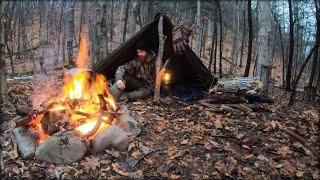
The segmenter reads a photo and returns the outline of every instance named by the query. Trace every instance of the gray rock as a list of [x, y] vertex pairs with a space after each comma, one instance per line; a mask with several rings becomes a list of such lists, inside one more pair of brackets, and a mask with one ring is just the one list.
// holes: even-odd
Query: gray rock
[[11, 137], [13, 142], [17, 143], [18, 149], [21, 157], [26, 158], [32, 158], [36, 150], [36, 137], [33, 133], [29, 132], [27, 128], [22, 126], [16, 128], [11, 131]]
[[130, 115], [130, 111], [128, 110], [126, 106], [122, 105], [121, 107], [120, 105], [120, 111], [124, 113], [116, 119], [119, 120], [115, 123], [122, 128], [125, 132], [135, 136], [139, 136], [141, 133], [141, 126], [138, 121], [137, 121]]
[[56, 136], [51, 136], [45, 141], [39, 145], [36, 151], [35, 155], [36, 159], [50, 163], [59, 164], [69, 164], [77, 161], [81, 159], [86, 153], [87, 148], [86, 147], [85, 143], [82, 141], [76, 136], [72, 134], [66, 134], [68, 135]]
[[94, 137], [91, 141], [91, 144], [95, 152], [99, 153], [103, 152], [106, 148], [112, 147], [118, 150], [123, 151], [128, 150], [129, 140], [128, 136], [124, 130], [123, 130], [118, 126], [114, 125], [110, 125], [106, 130], [101, 132]]

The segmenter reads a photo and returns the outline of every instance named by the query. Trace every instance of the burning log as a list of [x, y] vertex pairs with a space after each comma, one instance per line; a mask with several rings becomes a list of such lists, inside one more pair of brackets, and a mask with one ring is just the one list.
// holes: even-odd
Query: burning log
[[64, 122], [63, 122], [65, 118], [65, 111], [63, 110], [61, 111], [52, 111], [54, 112], [49, 111], [45, 113], [41, 121], [41, 125], [43, 130], [46, 134], [50, 135], [54, 134], [54, 133], [59, 131], [59, 127], [66, 123]]
[[85, 139], [86, 138], [88, 138], [95, 134], [101, 126], [101, 124], [103, 121], [102, 117], [103, 117], [101, 113], [99, 113], [99, 116], [93, 128], [87, 133], [83, 135], [80, 136]]

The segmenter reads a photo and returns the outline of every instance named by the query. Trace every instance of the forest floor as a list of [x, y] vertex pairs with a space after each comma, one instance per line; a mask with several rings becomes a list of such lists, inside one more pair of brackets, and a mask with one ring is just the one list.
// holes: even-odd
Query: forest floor
[[[131, 139], [128, 152], [121, 152], [110, 149], [101, 154], [94, 154], [90, 153], [81, 161], [68, 165], [56, 165], [45, 163], [35, 160], [25, 160], [15, 155], [14, 151], [10, 142], [10, 133], [2, 128], [2, 133], [0, 137], [1, 145], [1, 175], [3, 179], [19, 178], [44, 179], [55, 178], [72, 179], [121, 178], [125, 177], [138, 178], [166, 177], [173, 178], [238, 178], [243, 179], [252, 178], [257, 179], [279, 177], [320, 179], [319, 164], [319, 159], [310, 151], [310, 147], [320, 153], [319, 132], [319, 104], [302, 101], [301, 93], [293, 107], [287, 107], [288, 93], [279, 88], [273, 88], [270, 96], [276, 100], [274, 104], [266, 105], [267, 111], [254, 112], [238, 111], [213, 111], [213, 109], [229, 106], [228, 104], [210, 104], [197, 102], [181, 102], [167, 98], [161, 103], [154, 103], [150, 100], [125, 103], [131, 111], [133, 116], [142, 124], [142, 133], [139, 137]], [[35, 84], [29, 80], [9, 81], [9, 103], [2, 105], [3, 113], [15, 115], [15, 110], [21, 106], [29, 106], [29, 97], [33, 92]], [[286, 130], [303, 137], [304, 145], [291, 135]], [[1, 127], [5, 127], [4, 122]]]

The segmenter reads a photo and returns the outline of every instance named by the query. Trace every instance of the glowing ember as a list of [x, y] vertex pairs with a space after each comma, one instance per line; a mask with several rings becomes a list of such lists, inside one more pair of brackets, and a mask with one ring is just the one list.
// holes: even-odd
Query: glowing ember
[[[59, 111], [63, 110], [70, 115], [70, 125], [75, 125], [74, 129], [82, 135], [86, 135], [93, 130], [97, 122], [99, 112], [107, 110], [108, 111], [113, 111], [117, 110], [117, 106], [112, 96], [109, 92], [106, 84], [107, 80], [103, 75], [99, 74], [94, 75], [87, 71], [83, 71], [79, 70], [71, 75], [65, 75], [64, 82], [60, 96], [49, 100], [50, 101], [56, 102], [53, 106], [48, 109], [48, 111]], [[78, 68], [87, 68], [88, 56], [88, 46], [87, 41], [83, 34], [81, 34], [80, 50], [78, 55], [76, 64]], [[39, 136], [39, 144], [49, 136], [44, 133], [40, 123], [43, 116], [42, 117], [38, 116], [29, 124], [31, 126], [30, 130], [37, 133]], [[109, 126], [104, 122], [102, 122], [99, 128], [92, 137], [96, 134], [103, 130], [104, 130]], [[99, 97], [100, 96], [106, 104], [106, 109], [102, 109], [101, 100]], [[104, 121], [109, 118], [105, 115], [101, 117]], [[77, 124], [81, 124], [80, 126]]]
[[30, 124], [29, 122], [30, 127], [30, 129], [29, 127], [30, 132], [37, 134], [38, 138], [38, 144], [42, 143], [45, 140], [50, 136], [43, 131], [43, 130], [40, 122], [44, 115], [43, 114], [33, 118], [33, 119]]

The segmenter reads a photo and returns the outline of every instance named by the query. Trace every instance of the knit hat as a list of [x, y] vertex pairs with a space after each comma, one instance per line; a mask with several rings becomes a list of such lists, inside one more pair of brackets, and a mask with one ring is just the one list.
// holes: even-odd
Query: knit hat
[[151, 42], [144, 39], [140, 40], [139, 40], [136, 45], [136, 49], [143, 50], [147, 51], [149, 53], [151, 52], [153, 48], [152, 49], [152, 44]]

